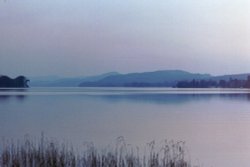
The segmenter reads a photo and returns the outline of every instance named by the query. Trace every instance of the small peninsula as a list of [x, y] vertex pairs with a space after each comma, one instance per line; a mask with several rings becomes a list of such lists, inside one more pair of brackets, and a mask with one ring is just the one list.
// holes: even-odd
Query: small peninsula
[[29, 86], [28, 84], [29, 80], [30, 79], [28, 79], [24, 76], [19, 76], [13, 79], [9, 77], [4, 75], [0, 75], [0, 88], [28, 88]]

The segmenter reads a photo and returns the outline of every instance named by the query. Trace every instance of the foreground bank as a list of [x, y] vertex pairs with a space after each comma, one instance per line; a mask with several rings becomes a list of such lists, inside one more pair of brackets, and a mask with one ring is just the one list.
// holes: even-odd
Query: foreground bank
[[155, 142], [147, 143], [142, 154], [138, 147], [133, 147], [127, 144], [126, 143], [123, 137], [117, 138], [115, 146], [110, 146], [103, 149], [98, 149], [91, 143], [86, 144], [83, 150], [76, 150], [72, 147], [68, 146], [67, 144], [45, 139], [42, 136], [39, 142], [35, 142], [29, 139], [25, 139], [23, 142], [3, 141], [0, 157], [0, 166], [9, 167], [38, 167], [36, 166], [45, 167], [192, 167], [191, 163], [186, 158], [186, 152], [184, 142], [166, 141], [160, 148], [156, 147]]

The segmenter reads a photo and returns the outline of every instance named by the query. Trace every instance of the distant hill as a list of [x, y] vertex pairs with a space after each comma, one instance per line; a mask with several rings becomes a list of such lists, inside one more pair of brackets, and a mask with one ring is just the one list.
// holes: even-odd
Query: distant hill
[[221, 79], [222, 80], [228, 81], [231, 79], [246, 80], [248, 75], [250, 75], [250, 73], [240, 74], [235, 74], [215, 76], [208, 74], [191, 73], [186, 71], [180, 70], [163, 70], [159, 71], [136, 73], [120, 74], [116, 72], [112, 72], [99, 75], [83, 77], [66, 78], [62, 77], [54, 76], [33, 77], [29, 77], [30, 81], [30, 86], [33, 87], [79, 87], [77, 86], [84, 87], [175, 87], [179, 81], [190, 81], [194, 79], [197, 80], [210, 80], [215, 81], [219, 83]]
[[119, 73], [115, 72], [110, 72], [104, 74], [93, 76], [81, 77], [67, 78], [55, 76], [50, 76], [34, 77], [30, 77], [30, 86], [33, 87], [77, 87], [80, 83], [89, 81], [90, 82], [98, 81], [99, 80], [104, 78], [108, 76], [116, 75]]
[[50, 85], [51, 84], [52, 84], [57, 80], [61, 79], [61, 77], [55, 76], [49, 75], [51, 76], [43, 76], [29, 77], [30, 79], [30, 86], [33, 87], [45, 87]]
[[170, 87], [175, 86], [178, 81], [182, 80], [203, 79], [207, 79], [212, 77], [211, 75], [207, 74], [190, 73], [185, 71], [179, 70], [165, 70], [163, 71], [157, 71], [151, 72], [137, 73], [121, 74], [109, 76], [97, 81], [85, 81], [78, 85], [84, 87]]

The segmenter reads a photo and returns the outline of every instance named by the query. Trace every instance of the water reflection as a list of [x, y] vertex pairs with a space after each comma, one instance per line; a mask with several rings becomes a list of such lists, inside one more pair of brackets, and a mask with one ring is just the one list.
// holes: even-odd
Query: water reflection
[[119, 95], [94, 95], [88, 96], [86, 97], [91, 98], [105, 100], [111, 102], [120, 102], [124, 101], [128, 102], [132, 102], [139, 103], [137, 102], [146, 103], [167, 104], [174, 104], [174, 105], [182, 103], [187, 103], [195, 101], [208, 101], [214, 99], [219, 98], [223, 100], [231, 100], [236, 101], [234, 100], [243, 101], [250, 101], [250, 94], [242, 94], [238, 93], [240, 94], [129, 94], [123, 95], [125, 94]]
[[[6, 101], [9, 100], [16, 99], [20, 101], [24, 100], [25, 99], [27, 95], [24, 93], [29, 91], [27, 90], [29, 89], [19, 89], [11, 88], [8, 88], [4, 89], [0, 89], [0, 102]], [[12, 94], [7, 94], [10, 92], [12, 92]]]
[[185, 90], [179, 89], [158, 89], [154, 90], [150, 89], [119, 89], [95, 89], [91, 88], [87, 89], [77, 88], [48, 88], [41, 88], [37, 89], [0, 89], [0, 103], [4, 101], [16, 99], [22, 101], [26, 99], [26, 97], [31, 96], [33, 98], [37, 97], [36, 95], [45, 97], [62, 98], [70, 98], [71, 101], [73, 97], [79, 100], [78, 98], [83, 99], [91, 99], [104, 101], [109, 102], [123, 102], [144, 103], [167, 104], [171, 104], [175, 105], [177, 104], [194, 102], [199, 101], [208, 101], [214, 99], [228, 100], [239, 101], [250, 101], [250, 93], [246, 91], [240, 90], [233, 92], [234, 90], [222, 90], [206, 89], [203, 90], [199, 89]]

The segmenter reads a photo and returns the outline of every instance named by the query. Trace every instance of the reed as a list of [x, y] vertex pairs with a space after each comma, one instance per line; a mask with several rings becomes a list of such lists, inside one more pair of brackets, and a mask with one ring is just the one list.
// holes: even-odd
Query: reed
[[154, 140], [146, 145], [142, 154], [138, 147], [132, 147], [126, 143], [123, 137], [117, 138], [115, 145], [107, 147], [104, 149], [98, 149], [92, 144], [87, 144], [85, 148], [81, 152], [75, 151], [73, 147], [70, 147], [64, 144], [56, 141], [45, 139], [43, 135], [38, 142], [27, 138], [20, 142], [7, 141], [3, 142], [0, 151], [0, 166], [3, 167], [193, 167], [186, 156], [185, 142], [165, 141], [160, 148], [156, 147]]

